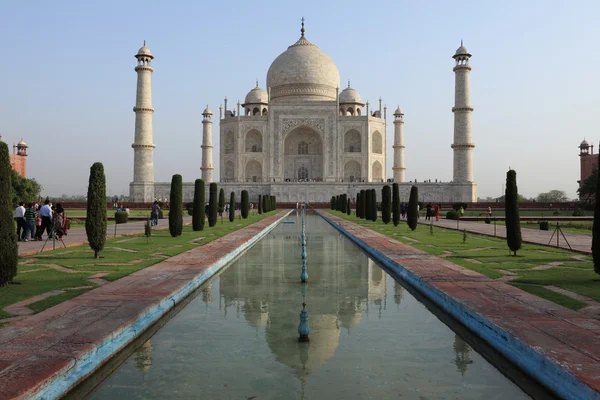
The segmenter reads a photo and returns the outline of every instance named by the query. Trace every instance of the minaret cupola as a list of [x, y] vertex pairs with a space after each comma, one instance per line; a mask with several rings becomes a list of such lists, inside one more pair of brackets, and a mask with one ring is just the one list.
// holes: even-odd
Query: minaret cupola
[[246, 117], [247, 116], [257, 116], [266, 115], [268, 110], [268, 93], [264, 89], [260, 88], [257, 79], [256, 83], [256, 87], [254, 88], [246, 95], [244, 103], [241, 107], [244, 107]]
[[362, 108], [366, 105], [362, 101], [359, 93], [354, 89], [350, 85], [350, 81], [348, 81], [348, 87], [343, 90], [339, 95], [340, 113], [341, 116], [361, 116]]

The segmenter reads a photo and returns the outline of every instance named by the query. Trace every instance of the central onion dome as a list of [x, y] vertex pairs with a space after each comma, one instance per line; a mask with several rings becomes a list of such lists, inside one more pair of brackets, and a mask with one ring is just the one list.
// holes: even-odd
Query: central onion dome
[[275, 59], [268, 70], [267, 77], [267, 87], [271, 88], [271, 100], [282, 98], [291, 97], [295, 100], [299, 99], [310, 100], [336, 100], [336, 89], [339, 88], [340, 78], [339, 72], [333, 60], [316, 46], [308, 41], [304, 36], [304, 26], [303, 24], [301, 38]]

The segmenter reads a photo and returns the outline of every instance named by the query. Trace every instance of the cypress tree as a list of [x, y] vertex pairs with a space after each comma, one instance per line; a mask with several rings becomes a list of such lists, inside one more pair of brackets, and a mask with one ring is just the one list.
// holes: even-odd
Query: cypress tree
[[218, 188], [216, 183], [210, 183], [209, 190], [209, 213], [208, 217], [209, 227], [214, 227], [217, 221], [218, 201]]
[[516, 178], [516, 172], [510, 169], [507, 173], [505, 195], [505, 214], [506, 236], [508, 246], [515, 256], [517, 251], [521, 248], [522, 240], [520, 224], [520, 220], [518, 198], [518, 192]]
[[[100, 251], [103, 249], [106, 239], [107, 219], [106, 208], [107, 204], [106, 197], [106, 184], [103, 163], [97, 162], [90, 167], [90, 175], [87, 196], [87, 212], [85, 221], [85, 225], [88, 242], [92, 250], [94, 250], [94, 257], [98, 259]], [[12, 222], [10, 226], [12, 229]]]
[[276, 209], [276, 198], [275, 196], [271, 196], [271, 200], [272, 206], [271, 204], [271, 209], [274, 210]]
[[201, 179], [196, 179], [194, 187], [193, 213], [192, 220], [192, 225], [193, 231], [202, 231], [204, 227], [205, 219], [205, 182]]
[[366, 189], [365, 192], [366, 201], [365, 208], [365, 219], [367, 220], [371, 220], [372, 204], [371, 206], [372, 199], [370, 189]]
[[234, 221], [235, 217], [235, 193], [233, 192], [232, 191], [230, 195], [229, 210], [229, 221], [232, 222]]
[[263, 195], [262, 198], [263, 205], [262, 203], [263, 212], [267, 213], [269, 211], [267, 205], [267, 196], [269, 195]]
[[391, 203], [391, 189], [389, 185], [384, 185], [382, 189], [382, 197], [381, 206], [382, 216], [382, 220], [384, 224], [388, 224], [391, 220], [391, 214], [392, 210]]
[[367, 218], [367, 205], [368, 203], [365, 189], [360, 191], [361, 197], [361, 205], [360, 203], [361, 209], [360, 214], [360, 218], [363, 219]]
[[407, 212], [407, 223], [411, 230], [415, 230], [417, 226], [418, 214], [418, 189], [416, 186], [412, 186], [411, 188], [408, 207]]
[[[600, 274], [600, 184], [596, 184], [595, 203], [593, 224], [592, 233], [592, 253], [594, 265], [594, 269], [597, 274]], [[596, 168], [596, 172], [600, 178], [600, 168]], [[598, 156], [600, 162], [600, 152]]]
[[170, 194], [169, 226], [169, 232], [172, 237], [176, 237], [182, 235], [183, 223], [182, 187], [182, 176], [176, 173], [172, 178]]
[[262, 197], [260, 194], [258, 197], [258, 201], [257, 205], [258, 209], [258, 213], [259, 215], [262, 214], [263, 210], [262, 209]]
[[218, 213], [222, 218], [222, 213], [224, 212], [225, 206], [225, 195], [224, 190], [222, 187], [219, 192], [218, 203]]
[[249, 202], [248, 191], [246, 190], [242, 190], [241, 195], [241, 214], [242, 218], [246, 219], [248, 217], [249, 209]]
[[351, 215], [351, 201], [348, 197], [347, 202], [347, 215]]
[[374, 223], [377, 219], [378, 215], [377, 208], [377, 203], [376, 192], [375, 188], [370, 190], [371, 194], [371, 208], [372, 206], [371, 215], [371, 219]]
[[398, 183], [393, 183], [392, 188], [393, 194], [392, 199], [392, 203], [393, 223], [395, 227], [399, 224], [401, 215], [401, 208], [399, 192], [399, 187]]
[[[17, 237], [14, 229], [13, 208], [11, 192], [12, 188], [11, 177], [12, 171], [8, 147], [6, 143], [0, 141], [0, 287], [4, 286], [16, 276], [18, 263], [18, 252]], [[104, 215], [106, 218], [106, 211]], [[106, 202], [104, 204], [106, 208]]]
[[361, 195], [360, 190], [357, 194], [356, 199], [356, 209], [355, 213], [357, 218], [360, 218], [360, 211]]
[[330, 206], [331, 210], [335, 210], [335, 196], [332, 196], [330, 200]]

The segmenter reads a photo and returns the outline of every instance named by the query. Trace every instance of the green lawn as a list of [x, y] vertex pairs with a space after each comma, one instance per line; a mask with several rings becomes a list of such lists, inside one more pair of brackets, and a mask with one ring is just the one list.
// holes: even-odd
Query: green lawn
[[[182, 236], [175, 238], [170, 237], [168, 230], [154, 230], [149, 240], [143, 235], [126, 236], [108, 239], [99, 259], [93, 259], [93, 252], [88, 245], [69, 247], [30, 256], [21, 257], [15, 283], [0, 289], [0, 320], [12, 316], [2, 309], [9, 305], [52, 290], [66, 290], [63, 293], [32, 304], [30, 308], [37, 312], [44, 310], [70, 298], [77, 296], [98, 286], [87, 279], [98, 272], [106, 272], [104, 279], [113, 281], [168, 258], [204, 244], [273, 215], [278, 211], [274, 211], [260, 215], [253, 213], [246, 219], [237, 219], [232, 224], [225, 218], [210, 229], [206, 223], [204, 231], [193, 232], [190, 225], [184, 226]], [[66, 268], [71, 272], [64, 272], [48, 267], [54, 265]]]
[[[559, 225], [564, 233], [568, 233], [592, 236], [592, 231], [593, 221], [560, 221]], [[539, 221], [521, 221], [521, 227], [529, 229], [539, 230]], [[549, 228], [552, 232], [556, 226], [556, 222], [550, 220], [549, 224], [550, 224]], [[503, 225], [506, 223], [503, 221], [496, 221], [496, 225]], [[480, 223], [486, 223], [483, 221], [477, 221]], [[493, 221], [490, 223], [493, 225]]]
[[[467, 233], [466, 243], [463, 243], [463, 232], [434, 227], [432, 236], [429, 225], [418, 225], [416, 231], [411, 231], [403, 219], [396, 228], [392, 223], [384, 225], [379, 217], [376, 222], [367, 221], [335, 211], [326, 210], [334, 215], [374, 230], [416, 248], [437, 256], [444, 255], [446, 259], [461, 266], [495, 279], [505, 276], [504, 270], [517, 275], [514, 284], [528, 284], [528, 292], [575, 310], [585, 306], [585, 303], [559, 295], [544, 287], [553, 285], [600, 301], [600, 275], [595, 274], [591, 257], [555, 248], [525, 244], [516, 257], [510, 255], [505, 240]], [[535, 266], [546, 265], [550, 263], [562, 263], [549, 269], [533, 270]]]
[[[85, 217], [88, 212], [84, 209], [66, 209], [66, 212], [69, 217]], [[150, 209], [130, 209], [130, 216], [150, 216]], [[113, 217], [115, 213], [115, 209], [107, 209], [107, 217]], [[168, 216], [169, 210], [163, 210], [164, 217]], [[185, 210], [183, 215], [187, 215]]]

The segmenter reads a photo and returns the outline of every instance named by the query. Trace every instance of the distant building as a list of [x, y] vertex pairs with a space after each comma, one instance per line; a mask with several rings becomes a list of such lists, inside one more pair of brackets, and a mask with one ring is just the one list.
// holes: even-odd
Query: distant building
[[[27, 156], [27, 145], [22, 138], [19, 143], [13, 146], [13, 153], [9, 155], [10, 165], [20, 176], [25, 177], [27, 176], [27, 162], [26, 164]], [[0, 141], [2, 141], [2, 136], [0, 136]]]
[[579, 147], [580, 151], [579, 155], [580, 157], [580, 180], [577, 181], [581, 187], [582, 182], [586, 180], [591, 174], [594, 168], [598, 166], [598, 156], [593, 153], [593, 145], [589, 145], [585, 138], [581, 143]]

